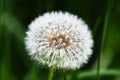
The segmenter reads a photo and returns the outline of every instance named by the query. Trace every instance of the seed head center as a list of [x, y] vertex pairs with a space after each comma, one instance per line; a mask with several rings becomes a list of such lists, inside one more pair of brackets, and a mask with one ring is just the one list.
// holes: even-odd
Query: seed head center
[[50, 46], [51, 46], [58, 49], [64, 48], [70, 45], [71, 44], [71, 40], [70, 37], [69, 37], [65, 34], [60, 33], [58, 34], [51, 34], [53, 35], [49, 38]]

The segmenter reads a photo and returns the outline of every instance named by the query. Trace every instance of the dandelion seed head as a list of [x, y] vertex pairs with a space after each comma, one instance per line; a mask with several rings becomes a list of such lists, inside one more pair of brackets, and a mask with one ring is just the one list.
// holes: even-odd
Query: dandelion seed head
[[67, 12], [63, 13], [64, 12], [52, 12], [50, 13], [45, 13], [44, 15], [40, 16], [33, 21], [32, 22], [29, 26], [29, 30], [27, 31], [27, 35], [25, 38], [26, 49], [27, 49], [30, 56], [41, 64], [46, 65], [49, 67], [54, 66], [55, 68], [70, 69], [74, 69], [79, 68], [85, 63], [87, 63], [88, 59], [92, 53], [93, 40], [92, 39], [90, 31], [85, 23], [81, 18], [76, 18], [78, 17], [74, 15]]

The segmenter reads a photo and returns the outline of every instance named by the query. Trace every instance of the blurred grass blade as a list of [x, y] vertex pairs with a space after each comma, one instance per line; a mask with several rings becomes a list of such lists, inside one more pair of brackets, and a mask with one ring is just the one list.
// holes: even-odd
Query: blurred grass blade
[[93, 38], [96, 33], [100, 24], [102, 19], [102, 15], [98, 16], [98, 19], [97, 19], [92, 31], [92, 32]]
[[39, 71], [40, 71], [38, 66], [37, 66], [33, 63], [31, 68], [25, 77], [24, 80], [40, 80], [39, 77]]
[[[100, 74], [99, 72], [100, 76], [106, 76], [104, 75], [111, 76], [109, 75], [116, 76], [120, 76], [120, 69], [107, 69], [109, 70], [105, 69], [101, 69], [103, 70], [100, 70]], [[83, 78], [92, 77], [96, 76], [96, 70], [92, 70], [90, 71], [85, 71], [77, 74], [77, 78], [78, 80]]]
[[[11, 63], [10, 65], [11, 61], [10, 63], [11, 53], [10, 55], [11, 51], [10, 52], [11, 48], [11, 42], [9, 32], [5, 30], [4, 35], [4, 39], [3, 37], [4, 42], [2, 43], [6, 43], [1, 46], [4, 47], [2, 52], [5, 53], [1, 55], [3, 55], [2, 58], [0, 69], [0, 75], [1, 73], [0, 80], [11, 80], [11, 76], [12, 78], [10, 71], [11, 73], [10, 68]], [[7, 78], [6, 76], [7, 74]]]
[[[15, 36], [19, 41], [19, 42], [23, 43], [25, 34], [25, 30], [23, 25], [21, 24], [20, 23], [16, 18], [9, 13], [5, 12], [7, 13], [3, 13], [1, 19], [3, 24], [1, 25], [4, 25], [9, 32], [14, 34]], [[4, 22], [3, 23], [3, 21], [4, 21]]]
[[97, 79], [100, 80], [100, 74], [99, 76], [100, 70], [100, 60], [102, 51], [104, 46], [105, 36], [107, 30], [108, 22], [111, 10], [113, 2], [113, 0], [108, 0], [107, 5], [107, 7], [104, 19], [104, 23], [102, 37], [101, 46], [100, 47], [100, 51], [98, 55], [98, 60], [97, 73]]

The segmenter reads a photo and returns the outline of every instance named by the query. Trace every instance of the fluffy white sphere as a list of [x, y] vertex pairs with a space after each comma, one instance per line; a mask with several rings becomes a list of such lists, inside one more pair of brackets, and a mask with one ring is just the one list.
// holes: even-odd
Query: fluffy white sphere
[[44, 15], [40, 16], [33, 21], [32, 22], [29, 26], [29, 30], [27, 31], [27, 35], [25, 38], [26, 49], [28, 50], [29, 54], [30, 55], [31, 55], [33, 59], [37, 60], [40, 64], [44, 65], [48, 65], [48, 67], [54, 66], [55, 68], [70, 69], [74, 69], [78, 68], [82, 66], [82, 64], [87, 63], [89, 57], [92, 53], [93, 40], [92, 40], [90, 31], [84, 21], [80, 18], [78, 20], [77, 16], [71, 14], [67, 12], [63, 13], [64, 12], [52, 12], [50, 13], [45, 13]]

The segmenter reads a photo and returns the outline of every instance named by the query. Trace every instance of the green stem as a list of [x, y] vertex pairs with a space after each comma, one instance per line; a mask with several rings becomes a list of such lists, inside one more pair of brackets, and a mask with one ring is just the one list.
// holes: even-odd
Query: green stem
[[66, 72], [64, 72], [64, 73], [63, 77], [64, 75], [64, 80], [68, 80], [66, 78]]
[[50, 70], [48, 80], [52, 80], [54, 72], [54, 67], [52, 66], [51, 65]]
[[108, 22], [111, 10], [113, 2], [113, 0], [108, 0], [107, 7], [104, 19], [104, 25], [102, 37], [101, 43], [100, 52], [98, 56], [98, 61], [97, 74], [97, 79], [100, 80], [100, 64], [101, 54], [103, 50], [104, 43], [105, 39], [105, 35], [107, 30]]

